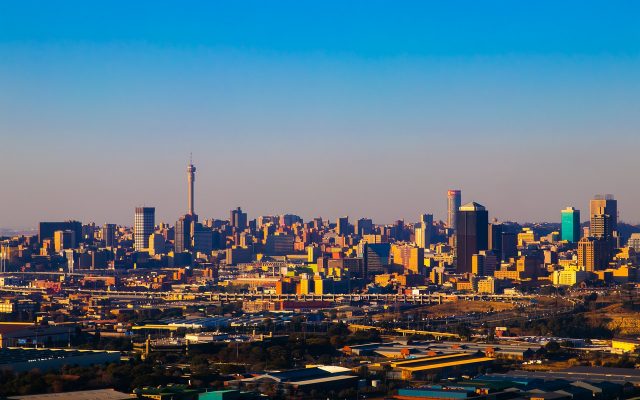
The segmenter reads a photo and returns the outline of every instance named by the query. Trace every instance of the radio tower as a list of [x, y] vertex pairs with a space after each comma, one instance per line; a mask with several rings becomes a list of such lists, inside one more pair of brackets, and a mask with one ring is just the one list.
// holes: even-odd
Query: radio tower
[[187, 169], [188, 179], [188, 186], [189, 184], [188, 193], [188, 215], [195, 215], [194, 206], [194, 190], [195, 176], [196, 168], [192, 162], [192, 156], [190, 153], [190, 160], [189, 165]]

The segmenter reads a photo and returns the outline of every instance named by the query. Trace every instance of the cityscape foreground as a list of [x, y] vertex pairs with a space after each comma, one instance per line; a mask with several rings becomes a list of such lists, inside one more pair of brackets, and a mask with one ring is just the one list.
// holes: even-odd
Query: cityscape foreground
[[589, 209], [582, 212], [571, 205], [559, 205], [557, 222], [526, 224], [493, 220], [480, 199], [464, 199], [462, 190], [450, 190], [441, 197], [447, 204], [446, 221], [439, 221], [427, 210], [414, 221], [399, 220], [387, 226], [368, 218], [304, 219], [294, 214], [250, 216], [239, 207], [232, 208], [227, 220], [201, 218], [196, 212], [196, 166], [187, 165], [185, 214], [172, 223], [157, 222], [154, 206], [133, 207], [132, 226], [74, 221], [42, 221], [37, 235], [2, 237], [0, 251], [0, 396], [12, 399], [49, 399], [55, 392], [72, 399], [335, 399], [550, 400], [622, 399], [640, 396], [640, 298], [640, 227], [619, 222], [617, 201], [611, 194], [593, 196]]

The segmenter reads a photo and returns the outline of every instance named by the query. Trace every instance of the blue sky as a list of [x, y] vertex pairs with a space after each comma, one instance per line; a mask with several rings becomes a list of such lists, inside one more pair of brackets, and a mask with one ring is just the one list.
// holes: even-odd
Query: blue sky
[[0, 180], [3, 184], [0, 227], [28, 227], [47, 219], [79, 218], [85, 221], [131, 223], [133, 207], [138, 204], [156, 205], [159, 220], [173, 222], [186, 208], [186, 163], [191, 151], [198, 168], [196, 210], [203, 217], [226, 217], [230, 208], [241, 204], [252, 216], [293, 211], [306, 217], [369, 216], [382, 223], [402, 218], [412, 221], [425, 211], [444, 219], [446, 189], [462, 188], [464, 201], [475, 200], [487, 206], [492, 217], [522, 221], [559, 220], [559, 210], [570, 204], [587, 212], [588, 199], [597, 192], [614, 193], [619, 200], [622, 220], [640, 223], [640, 191], [636, 183], [640, 163], [636, 155], [640, 138], [640, 5], [635, 2], [526, 2], [494, 1], [410, 2], [372, 1], [138, 2], [22, 1], [0, 3]]

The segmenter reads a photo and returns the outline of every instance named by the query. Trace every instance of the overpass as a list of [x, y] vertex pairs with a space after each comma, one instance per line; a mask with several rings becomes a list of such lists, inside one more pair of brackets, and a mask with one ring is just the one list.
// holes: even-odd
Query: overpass
[[348, 328], [352, 331], [376, 330], [381, 333], [390, 332], [394, 332], [402, 334], [403, 336], [412, 335], [418, 335], [433, 336], [438, 340], [444, 338], [460, 338], [460, 335], [453, 333], [433, 331], [418, 330], [410, 329], [405, 329], [399, 328], [387, 329], [380, 327], [366, 325], [352, 324], [348, 324]]
[[[529, 302], [536, 296], [505, 294], [498, 295], [472, 294], [456, 294], [434, 293], [410, 295], [404, 294], [275, 294], [241, 293], [201, 292], [177, 291], [155, 291], [147, 290], [137, 291], [63, 288], [63, 292], [70, 294], [75, 293], [85, 294], [97, 297], [104, 297], [116, 299], [144, 299], [163, 300], [168, 302], [177, 301], [219, 302], [226, 303], [257, 300], [270, 301], [325, 301], [333, 303], [345, 303], [363, 302], [370, 303], [375, 302], [387, 304], [405, 304], [424, 305], [438, 304], [460, 300], [471, 301]], [[26, 287], [2, 286], [0, 291], [17, 293], [46, 292], [46, 289]]]

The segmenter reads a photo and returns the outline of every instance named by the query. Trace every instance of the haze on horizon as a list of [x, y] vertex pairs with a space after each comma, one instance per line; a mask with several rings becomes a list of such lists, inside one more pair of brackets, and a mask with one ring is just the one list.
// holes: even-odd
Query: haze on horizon
[[528, 4], [503, 1], [427, 3], [370, 1], [338, 2], [191, 2], [182, 7], [166, 2], [107, 2], [103, 3], [23, 1], [0, 4], [0, 175], [1, 189], [0, 228], [34, 228], [39, 221], [72, 219], [132, 225], [134, 206], [144, 204], [157, 207], [157, 221], [172, 223], [186, 211], [186, 167], [192, 151], [196, 168], [196, 212], [203, 218], [227, 218], [230, 209], [239, 205], [252, 217], [288, 212], [307, 217], [372, 217], [376, 223], [390, 223], [397, 219], [417, 222], [419, 213], [433, 213], [437, 219], [445, 219], [447, 188], [463, 189], [463, 202], [476, 201], [486, 206], [492, 219], [559, 222], [561, 208], [575, 205], [587, 219], [589, 199], [596, 193], [612, 193], [618, 199], [621, 221], [640, 223], [640, 157], [640, 4], [634, 2], [544, 1]]

